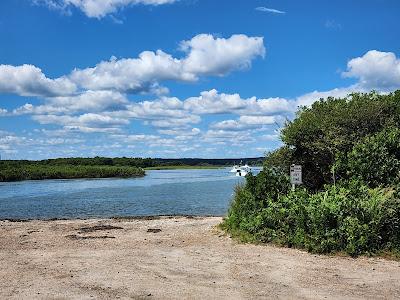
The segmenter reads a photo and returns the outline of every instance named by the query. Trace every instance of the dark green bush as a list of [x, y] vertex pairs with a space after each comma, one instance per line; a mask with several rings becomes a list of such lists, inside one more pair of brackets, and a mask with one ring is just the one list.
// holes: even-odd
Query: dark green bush
[[225, 221], [229, 223], [229, 227], [235, 230], [243, 230], [254, 233], [252, 228], [255, 224], [253, 224], [253, 220], [260, 210], [266, 207], [268, 199], [277, 199], [280, 195], [288, 192], [290, 187], [290, 182], [288, 177], [282, 172], [276, 169], [263, 168], [265, 169], [255, 176], [251, 174], [246, 176], [247, 181], [245, 186], [237, 186], [235, 190], [235, 196], [231, 204], [229, 212], [230, 217]]
[[256, 199], [247, 185], [239, 188], [232, 206], [224, 223], [225, 228], [233, 233], [242, 231], [252, 236], [260, 242], [271, 242], [291, 247], [304, 248], [311, 252], [326, 253], [343, 251], [352, 256], [377, 253], [384, 250], [400, 250], [400, 201], [398, 193], [393, 190], [381, 189], [371, 189], [359, 181], [353, 181], [336, 186], [326, 186], [326, 190], [311, 195], [304, 189], [299, 189], [295, 191], [279, 195], [276, 199], [270, 198], [264, 199], [262, 205], [254, 205]]
[[271, 164], [276, 166], [289, 165], [293, 163], [300, 164], [304, 167], [303, 178], [306, 187], [313, 190], [319, 190], [326, 184], [333, 183], [332, 167], [338, 153], [348, 153], [363, 138], [377, 133], [391, 126], [400, 127], [400, 90], [387, 95], [380, 95], [376, 93], [362, 94], [354, 94], [346, 98], [330, 98], [316, 102], [310, 107], [304, 107], [300, 109], [295, 119], [287, 123], [282, 130], [281, 137], [284, 144], [283, 149], [276, 151], [269, 160]]
[[337, 171], [345, 178], [358, 178], [366, 182], [369, 186], [374, 187], [382, 185], [393, 185], [399, 182], [400, 176], [400, 129], [395, 127], [390, 127], [378, 133], [365, 138], [355, 145], [349, 153], [345, 154], [339, 154], [336, 164]]
[[291, 150], [288, 146], [284, 146], [268, 153], [267, 154], [263, 165], [267, 168], [275, 168], [287, 174], [289, 170], [291, 164], [295, 162], [293, 158], [293, 150]]

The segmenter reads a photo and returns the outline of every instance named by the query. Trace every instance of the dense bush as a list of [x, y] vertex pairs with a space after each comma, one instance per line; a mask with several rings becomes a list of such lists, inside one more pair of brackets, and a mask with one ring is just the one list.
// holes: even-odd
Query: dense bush
[[[268, 154], [264, 163], [264, 170], [257, 176], [248, 175], [245, 185], [237, 187], [235, 196], [222, 226], [232, 234], [250, 241], [269, 242], [306, 249], [317, 253], [344, 252], [354, 256], [362, 254], [375, 254], [384, 251], [400, 254], [400, 91], [388, 95], [368, 94], [355, 94], [343, 99], [334, 99], [320, 100], [308, 108], [301, 108], [294, 120], [286, 124], [282, 131], [284, 146]], [[294, 191], [290, 191], [287, 175], [292, 163], [303, 165], [303, 185]]]
[[400, 199], [396, 190], [382, 189], [371, 189], [359, 181], [352, 181], [348, 183], [342, 183], [336, 186], [327, 186], [325, 192], [309, 193], [305, 188], [278, 195], [265, 193], [266, 197], [258, 200], [249, 184], [237, 188], [236, 194], [223, 226], [234, 234], [247, 235], [260, 242], [271, 242], [292, 247], [303, 248], [312, 252], [325, 253], [342, 251], [351, 255], [370, 254], [385, 250], [400, 250]]
[[241, 228], [242, 225], [246, 227], [257, 214], [262, 209], [267, 206], [267, 202], [271, 199], [276, 200], [280, 194], [287, 193], [290, 187], [290, 182], [288, 176], [276, 169], [265, 169], [256, 176], [250, 174], [246, 177], [247, 179], [246, 188], [239, 186], [236, 187], [235, 192], [235, 196], [230, 209], [230, 217], [226, 221], [234, 228], [236, 224], [241, 224], [239, 229], [247, 229], [245, 228]]
[[356, 143], [365, 137], [379, 132], [391, 126], [400, 127], [400, 90], [394, 93], [386, 95], [379, 95], [375, 93], [365, 94], [354, 94], [346, 98], [330, 98], [316, 102], [310, 107], [302, 107], [293, 121], [288, 122], [282, 130], [281, 138], [285, 144], [284, 148], [290, 149], [290, 152], [286, 151], [285, 159], [276, 160], [276, 155], [267, 156], [267, 163], [271, 162], [270, 166], [285, 163], [287, 168], [291, 163], [302, 164], [304, 168], [303, 180], [307, 188], [315, 190], [321, 189], [325, 184], [333, 183], [333, 177], [332, 168], [339, 153], [348, 153]]
[[382, 185], [393, 185], [398, 183], [400, 178], [400, 129], [391, 127], [376, 134], [367, 137], [357, 143], [349, 153], [343, 154], [339, 154], [336, 164], [337, 172], [344, 178], [350, 178], [354, 177], [364, 180], [369, 186], [376, 187]]

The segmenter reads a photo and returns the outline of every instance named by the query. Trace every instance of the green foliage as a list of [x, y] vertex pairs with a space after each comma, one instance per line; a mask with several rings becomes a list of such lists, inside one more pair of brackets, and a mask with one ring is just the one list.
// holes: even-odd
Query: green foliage
[[332, 166], [334, 165], [336, 156], [340, 153], [348, 153], [359, 140], [367, 136], [377, 133], [390, 126], [400, 127], [400, 90], [394, 93], [386, 95], [379, 95], [375, 93], [365, 94], [353, 94], [349, 98], [339, 99], [330, 98], [316, 102], [309, 108], [304, 107], [297, 113], [297, 117], [283, 128], [281, 137], [286, 147], [292, 149], [290, 160], [294, 163], [303, 165], [303, 181], [308, 188], [315, 190], [321, 189], [324, 184], [333, 182]]
[[290, 187], [288, 176], [276, 169], [265, 169], [255, 176], [251, 174], [246, 176], [247, 181], [245, 186], [236, 186], [235, 195], [228, 213], [229, 218], [225, 219], [229, 228], [236, 229], [242, 229], [254, 233], [251, 229], [255, 225], [254, 221], [255, 217], [261, 209], [265, 208], [268, 200], [271, 199], [278, 199], [279, 195], [287, 193]]
[[235, 198], [227, 217], [224, 221], [224, 227], [231, 232], [244, 232], [254, 237], [255, 240], [262, 242], [271, 242], [291, 247], [304, 248], [311, 252], [326, 253], [343, 251], [353, 256], [364, 254], [373, 254], [385, 250], [400, 250], [400, 199], [397, 191], [392, 190], [372, 189], [357, 181], [352, 182], [337, 186], [327, 186], [325, 191], [310, 194], [305, 188], [279, 195], [276, 199], [269, 197], [258, 203], [248, 185], [238, 188]]
[[291, 150], [288, 146], [284, 146], [282, 147], [277, 149], [277, 150], [267, 153], [264, 163], [264, 167], [269, 168], [276, 168], [283, 172], [287, 173], [289, 170], [290, 166], [293, 162], [293, 150]]
[[400, 178], [400, 128], [388, 128], [374, 135], [368, 136], [356, 144], [350, 152], [346, 154], [339, 154], [336, 164], [336, 168], [343, 178], [350, 178], [355, 177], [367, 182], [369, 186], [376, 187], [382, 185], [388, 186], [398, 183]]
[[[343, 252], [353, 256], [364, 254], [381, 254], [399, 256], [400, 248], [400, 90], [388, 95], [368, 94], [354, 94], [344, 99], [330, 98], [316, 102], [309, 108], [301, 108], [294, 120], [286, 124], [282, 131], [283, 147], [268, 154], [264, 163], [264, 171], [257, 176], [249, 176], [245, 185], [237, 188], [235, 197], [222, 227], [231, 233], [251, 241], [270, 242], [320, 253]], [[290, 191], [287, 176], [290, 164], [302, 164], [304, 185], [295, 191]]]
[[123, 178], [145, 176], [143, 169], [135, 167], [107, 166], [85, 166], [63, 165], [45, 165], [25, 164], [27, 165], [13, 166], [1, 166], [0, 171], [0, 181], [10, 181], [31, 180], [54, 179], [63, 179], [86, 178], [104, 178], [119, 177]]
[[284, 194], [288, 192], [290, 188], [290, 180], [287, 174], [279, 169], [269, 168], [264, 168], [260, 173], [255, 176], [254, 177], [251, 173], [246, 176], [247, 183], [246, 186], [247, 188], [255, 198], [256, 202], [261, 202], [267, 198], [273, 199], [277, 199], [279, 195]]

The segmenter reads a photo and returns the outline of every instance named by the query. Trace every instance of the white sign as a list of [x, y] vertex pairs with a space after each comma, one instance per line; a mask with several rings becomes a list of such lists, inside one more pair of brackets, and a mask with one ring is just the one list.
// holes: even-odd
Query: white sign
[[291, 184], [293, 185], [298, 184], [296, 185], [302, 184], [302, 166], [300, 165], [291, 165], [290, 170], [290, 174]]

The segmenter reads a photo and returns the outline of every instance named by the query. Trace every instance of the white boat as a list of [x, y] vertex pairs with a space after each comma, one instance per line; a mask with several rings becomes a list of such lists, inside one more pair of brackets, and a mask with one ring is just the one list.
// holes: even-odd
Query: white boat
[[234, 165], [230, 171], [231, 173], [235, 173], [235, 175], [239, 177], [243, 177], [247, 175], [247, 174], [251, 172], [251, 168], [246, 164], [242, 166], [242, 162], [238, 165]]
[[232, 173], [236, 173], [239, 167], [238, 165], [234, 165], [230, 171]]

